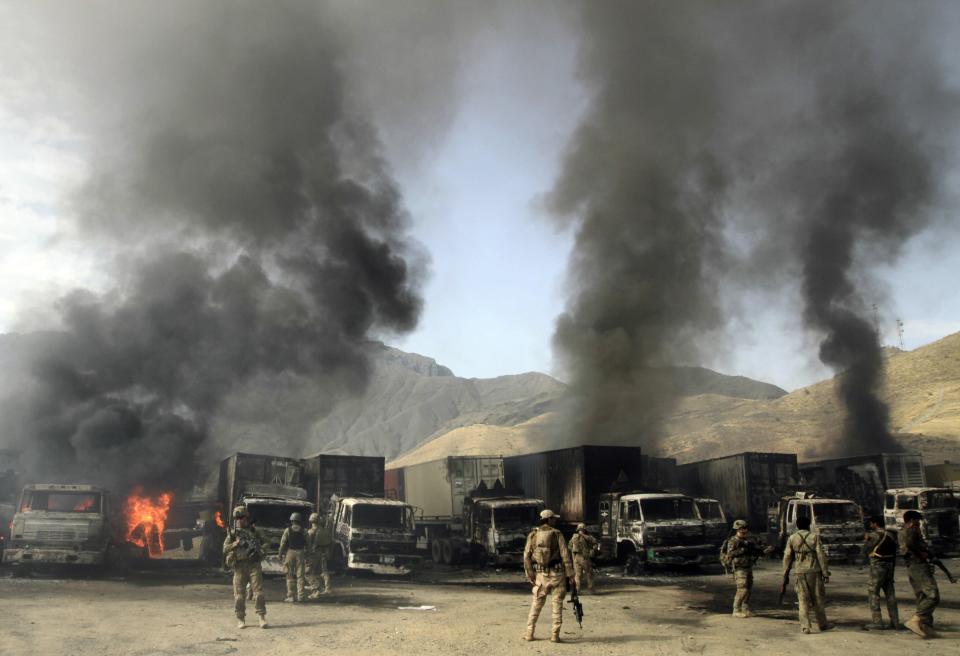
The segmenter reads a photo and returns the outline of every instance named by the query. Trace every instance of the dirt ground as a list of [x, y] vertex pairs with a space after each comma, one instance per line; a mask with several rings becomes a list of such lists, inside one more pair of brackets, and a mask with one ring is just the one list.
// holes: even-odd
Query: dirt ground
[[[753, 605], [759, 616], [748, 620], [730, 617], [733, 581], [718, 571], [685, 573], [661, 572], [639, 577], [622, 577], [615, 569], [600, 570], [596, 595], [584, 595], [584, 629], [579, 629], [567, 605], [562, 636], [567, 644], [549, 643], [549, 602], [539, 624], [535, 643], [521, 641], [531, 594], [519, 571], [426, 569], [407, 579], [343, 575], [334, 579], [335, 591], [317, 603], [283, 604], [284, 581], [272, 576], [266, 583], [269, 629], [235, 628], [229, 579], [217, 570], [188, 568], [184, 563], [163, 562], [121, 578], [43, 574], [13, 577], [10, 570], [0, 570], [0, 654], [7, 656], [205, 655], [246, 654], [262, 656], [315, 653], [416, 654], [556, 654], [560, 653], [621, 654], [757, 654], [778, 655], [814, 649], [818, 655], [960, 654], [960, 584], [952, 585], [938, 575], [943, 600], [935, 618], [943, 638], [924, 642], [907, 632], [866, 632], [860, 626], [869, 616], [864, 591], [865, 573], [854, 567], [837, 567], [828, 588], [828, 616], [838, 627], [823, 634], [800, 635], [792, 593], [782, 606], [777, 606], [778, 563], [768, 561], [758, 566]], [[912, 615], [912, 594], [904, 571], [898, 571], [897, 586], [903, 620]], [[404, 607], [432, 606], [433, 610], [400, 610]], [[960, 573], [960, 560], [947, 563]], [[248, 620], [256, 620], [250, 606]]]

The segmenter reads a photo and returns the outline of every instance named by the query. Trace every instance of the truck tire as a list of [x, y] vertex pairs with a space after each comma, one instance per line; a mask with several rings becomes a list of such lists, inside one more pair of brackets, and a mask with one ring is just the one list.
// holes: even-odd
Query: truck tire
[[439, 564], [443, 563], [443, 558], [442, 541], [438, 539], [434, 539], [430, 544], [430, 550], [432, 559], [434, 563]]
[[454, 565], [454, 547], [449, 539], [444, 539], [441, 541], [442, 549], [442, 562], [446, 565]]

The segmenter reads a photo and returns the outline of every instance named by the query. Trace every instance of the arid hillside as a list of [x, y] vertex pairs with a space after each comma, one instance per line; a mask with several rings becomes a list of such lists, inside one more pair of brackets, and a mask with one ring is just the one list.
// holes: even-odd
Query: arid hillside
[[[796, 452], [803, 460], [832, 455], [838, 450], [843, 416], [834, 392], [835, 378], [774, 398], [737, 398], [731, 395], [709, 391], [684, 397], [667, 423], [664, 436], [655, 449], [662, 455], [675, 456], [681, 463], [750, 450]], [[922, 452], [928, 463], [960, 458], [960, 332], [910, 352], [888, 349], [886, 380], [882, 394], [890, 405], [893, 428], [904, 448]], [[454, 454], [522, 453], [566, 446], [553, 439], [555, 415], [548, 413], [518, 425], [506, 427], [477, 424], [458, 428], [440, 435], [392, 463], [402, 465]]]

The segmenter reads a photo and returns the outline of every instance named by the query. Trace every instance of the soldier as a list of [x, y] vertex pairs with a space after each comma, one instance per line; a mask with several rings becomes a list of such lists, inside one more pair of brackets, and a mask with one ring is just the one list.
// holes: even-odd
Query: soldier
[[575, 575], [575, 584], [578, 591], [582, 590], [582, 581], [586, 580], [589, 591], [593, 591], [594, 587], [593, 578], [593, 566], [592, 561], [597, 549], [597, 540], [588, 533], [584, 523], [578, 523], [577, 532], [570, 538], [569, 549], [572, 555]]
[[307, 536], [301, 525], [301, 513], [293, 513], [290, 517], [291, 526], [283, 531], [279, 548], [279, 556], [284, 565], [286, 576], [287, 597], [283, 601], [288, 602], [304, 601], [306, 580], [305, 570], [306, 560]]
[[727, 541], [724, 554], [726, 562], [732, 567], [736, 586], [736, 592], [733, 605], [733, 617], [746, 618], [754, 616], [749, 605], [753, 584], [753, 567], [757, 558], [772, 551], [772, 548], [762, 549], [749, 537], [749, 529], [746, 521], [738, 518], [733, 525], [735, 535], [730, 537]]
[[811, 606], [816, 618], [819, 630], [824, 631], [833, 627], [828, 624], [825, 612], [825, 591], [824, 584], [829, 581], [828, 562], [818, 535], [810, 532], [810, 517], [798, 517], [796, 521], [798, 529], [788, 540], [784, 551], [783, 564], [783, 582], [780, 589], [781, 595], [784, 591], [792, 566], [795, 576], [795, 587], [799, 604], [799, 618], [802, 633], [807, 634], [811, 632], [810, 614]]
[[263, 592], [263, 580], [261, 562], [264, 556], [262, 542], [258, 534], [250, 528], [246, 506], [237, 506], [233, 512], [235, 528], [227, 533], [223, 546], [223, 552], [227, 565], [234, 569], [233, 584], [236, 616], [238, 620], [238, 628], [245, 629], [246, 589], [248, 582], [254, 596], [256, 613], [259, 617], [259, 627], [267, 628], [265, 599]]
[[[310, 599], [317, 599], [319, 595], [330, 592], [330, 576], [328, 570], [328, 562], [332, 540], [329, 529], [325, 523], [321, 523], [319, 513], [312, 513], [309, 518], [311, 527], [308, 531], [308, 549], [307, 576], [309, 585], [315, 590], [310, 594]], [[323, 582], [323, 591], [319, 591], [321, 578]]]
[[524, 551], [524, 567], [527, 578], [533, 587], [532, 591], [533, 597], [528, 617], [527, 630], [522, 639], [528, 641], [534, 640], [535, 626], [548, 594], [552, 600], [552, 624], [551, 642], [560, 642], [560, 632], [562, 621], [563, 602], [568, 583], [574, 586], [574, 573], [569, 551], [564, 537], [555, 527], [558, 518], [551, 510], [545, 510], [540, 513], [540, 525], [528, 535]]
[[907, 566], [908, 578], [916, 596], [917, 602], [915, 614], [904, 624], [908, 629], [924, 639], [938, 636], [932, 629], [934, 611], [939, 603], [940, 597], [929, 550], [921, 531], [922, 516], [918, 511], [911, 510], [904, 513], [904, 526], [899, 535], [899, 549]]
[[[867, 592], [873, 621], [865, 628], [877, 630], [888, 629], [899, 630], [899, 619], [894, 580], [898, 539], [895, 531], [885, 530], [883, 517], [873, 516], [868, 519], [868, 530], [865, 534], [865, 541], [861, 552], [868, 559], [869, 573]], [[880, 603], [880, 591], [884, 593], [890, 624], [884, 626]]]

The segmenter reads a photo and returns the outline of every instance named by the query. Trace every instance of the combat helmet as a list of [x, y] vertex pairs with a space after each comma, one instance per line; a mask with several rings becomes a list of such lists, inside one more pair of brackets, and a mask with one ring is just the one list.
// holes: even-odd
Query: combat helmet
[[313, 512], [309, 517], [308, 521], [311, 523], [318, 523], [319, 521], [319, 514], [315, 512]]
[[237, 518], [243, 518], [247, 517], [248, 513], [247, 509], [245, 505], [239, 505], [234, 508], [232, 512], [232, 516], [236, 519]]
[[746, 521], [747, 520], [739, 519], [734, 521], [733, 526], [733, 530], [738, 530], [742, 528], [747, 529], [748, 525]]
[[298, 512], [294, 512], [290, 517], [290, 521], [296, 523], [300, 523], [302, 519], [301, 514]]

